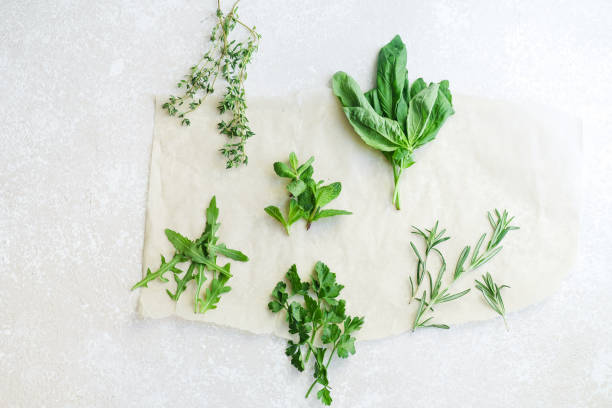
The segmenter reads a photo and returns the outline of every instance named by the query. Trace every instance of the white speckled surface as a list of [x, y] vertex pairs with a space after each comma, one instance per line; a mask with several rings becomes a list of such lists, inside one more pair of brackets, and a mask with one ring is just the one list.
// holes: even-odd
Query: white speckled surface
[[[153, 121], [153, 95], [171, 92], [175, 81], [199, 54], [215, 1], [52, 2], [4, 0], [0, 5], [0, 274], [0, 401], [7, 407], [206, 406], [268, 407], [319, 406], [317, 401], [302, 399], [310, 377], [296, 373], [283, 354], [283, 340], [178, 320], [139, 320], [135, 312], [137, 294], [127, 290], [140, 274], [147, 177]], [[583, 118], [585, 162], [583, 222], [578, 265], [556, 295], [543, 303], [510, 315], [511, 333], [501, 330], [498, 321], [466, 325], [444, 332], [431, 330], [358, 345], [358, 354], [334, 367], [330, 373], [336, 407], [408, 406], [488, 406], [604, 407], [612, 405], [612, 303], [607, 292], [612, 285], [611, 263], [612, 175], [611, 153], [612, 33], [609, 21], [612, 3], [604, 1], [468, 2], [430, 1], [409, 6], [402, 1], [244, 1], [243, 18], [257, 25], [265, 38], [247, 85], [252, 94], [275, 95], [327, 82], [336, 68], [346, 69], [363, 82], [371, 78], [376, 52], [396, 31], [405, 38], [409, 52], [409, 70], [435, 80], [448, 77], [455, 91], [517, 100], [528, 99], [570, 111]]]

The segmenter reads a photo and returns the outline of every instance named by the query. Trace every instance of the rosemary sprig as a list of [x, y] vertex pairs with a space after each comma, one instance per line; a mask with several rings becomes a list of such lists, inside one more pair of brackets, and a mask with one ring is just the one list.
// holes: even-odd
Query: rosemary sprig
[[414, 243], [411, 240], [410, 244], [413, 251], [418, 258], [416, 274], [415, 281], [416, 279], [416, 286], [410, 276], [411, 295], [409, 304], [418, 292], [421, 283], [427, 271], [427, 262], [429, 255], [432, 250], [436, 251], [441, 256], [442, 256], [439, 250], [434, 247], [451, 238], [449, 237], [444, 237], [445, 229], [443, 229], [439, 232], [437, 231], [438, 227], [438, 223], [437, 220], [432, 230], [428, 229], [422, 230], [414, 226], [412, 233], [422, 237], [425, 241], [425, 251], [424, 256], [421, 256]]
[[510, 225], [514, 218], [509, 216], [508, 212], [505, 210], [501, 213], [496, 208], [494, 211], [496, 218], [495, 220], [490, 212], [488, 214], [488, 219], [493, 230], [484, 250], [480, 253], [482, 245], [486, 237], [486, 233], [482, 234], [472, 252], [472, 255], [467, 266], [465, 265], [471, 250], [470, 246], [466, 246], [462, 251], [459, 256], [454, 273], [453, 280], [457, 280], [464, 273], [475, 270], [489, 261], [502, 250], [503, 246], [500, 245], [503, 239], [509, 231], [516, 230], [520, 227]]
[[506, 330], [509, 330], [505, 316], [505, 309], [501, 293], [501, 289], [510, 287], [506, 285], [497, 285], [493, 280], [489, 272], [487, 272], [486, 275], [482, 275], [482, 282], [475, 280], [476, 288], [481, 291], [484, 298], [488, 305], [498, 314], [502, 317]]
[[[217, 22], [213, 28], [210, 38], [211, 43], [210, 47], [197, 64], [193, 65], [190, 69], [190, 74], [176, 84], [178, 88], [184, 89], [183, 96], [170, 96], [168, 101], [162, 105], [170, 116], [179, 117], [181, 125], [188, 126], [192, 123], [187, 116], [201, 105], [209, 94], [213, 94], [216, 81], [220, 75], [227, 83], [224, 96], [217, 106], [220, 114], [230, 113], [231, 117], [228, 121], [222, 120], [218, 123], [218, 128], [221, 134], [226, 135], [230, 140], [220, 150], [226, 159], [226, 167], [230, 168], [249, 163], [245, 150], [246, 141], [255, 134], [250, 128], [246, 113], [247, 106], [244, 85], [247, 75], [246, 67], [251, 61], [254, 54], [258, 49], [261, 36], [256, 31], [255, 27], [250, 27], [238, 19], [237, 6], [240, 0], [236, 0], [227, 16], [222, 12], [220, 1], [217, 2]], [[248, 39], [244, 41], [230, 40], [230, 35], [238, 24], [248, 32]]]
[[420, 236], [425, 240], [426, 248], [430, 248], [438, 254], [441, 262], [435, 281], [430, 273], [426, 268], [426, 259], [422, 259], [412, 242], [411, 245], [416, 254], [419, 259], [417, 267], [417, 282], [420, 269], [422, 275], [427, 274], [429, 282], [429, 294], [426, 289], [420, 298], [416, 298], [420, 301], [413, 325], [413, 331], [418, 328], [431, 327], [446, 329], [450, 328], [447, 324], [431, 323], [435, 316], [426, 316], [434, 311], [433, 307], [439, 304], [455, 300], [467, 294], [471, 290], [469, 289], [453, 294], [449, 293], [452, 284], [442, 288], [442, 281], [446, 268], [446, 262], [442, 253], [435, 246], [451, 238], [449, 237], [444, 237], [445, 229], [437, 232], [438, 224], [437, 220], [434, 226], [431, 230], [424, 229], [428, 233], [425, 233], [415, 227], [414, 233]]

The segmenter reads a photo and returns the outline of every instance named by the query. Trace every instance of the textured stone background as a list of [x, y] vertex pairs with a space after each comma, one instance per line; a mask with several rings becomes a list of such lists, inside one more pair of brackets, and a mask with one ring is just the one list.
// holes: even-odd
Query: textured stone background
[[[173, 319], [157, 321], [139, 319], [134, 311], [138, 294], [127, 290], [139, 278], [153, 114], [153, 95], [172, 92], [174, 83], [199, 56], [212, 21], [215, 1], [4, 1], [0, 2], [0, 374], [0, 399], [6, 407], [213, 406], [266, 407], [319, 406], [302, 398], [311, 378], [298, 374], [284, 357], [282, 340]], [[291, 90], [325, 84], [337, 68], [352, 72], [362, 84], [372, 79], [376, 50], [398, 32], [407, 42], [410, 72], [432, 80], [449, 79], [455, 92], [545, 103], [583, 117], [585, 158], [583, 223], [578, 264], [554, 298], [509, 316], [511, 331], [506, 334], [499, 320], [461, 326], [448, 331], [427, 330], [380, 341], [360, 343], [356, 355], [335, 365], [330, 373], [336, 407], [409, 406], [516, 406], [599, 407], [612, 405], [611, 239], [612, 197], [611, 133], [612, 3], [605, 1], [418, 1], [330, 1], [243, 0], [243, 19], [258, 26], [264, 39], [247, 84], [250, 94], [281, 95]]]

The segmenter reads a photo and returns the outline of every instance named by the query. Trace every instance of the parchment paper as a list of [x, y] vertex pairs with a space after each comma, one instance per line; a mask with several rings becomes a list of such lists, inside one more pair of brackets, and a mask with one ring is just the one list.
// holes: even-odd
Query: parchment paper
[[[317, 259], [326, 263], [345, 286], [342, 295], [347, 301], [348, 314], [366, 316], [360, 339], [380, 338], [410, 330], [418, 302], [409, 303], [409, 275], [414, 277], [416, 260], [409, 246], [411, 239], [421, 248], [422, 242], [411, 233], [411, 225], [429, 229], [437, 219], [452, 238], [441, 246], [449, 264], [447, 279], [451, 277], [458, 254], [464, 245], [474, 245], [482, 232], [491, 232], [486, 213], [495, 208], [507, 208], [521, 228], [507, 235], [502, 252], [482, 268], [463, 276], [453, 285], [453, 292], [474, 286], [474, 279], [489, 270], [497, 282], [512, 286], [503, 293], [508, 312], [515, 311], [550, 296], [573, 265], [577, 246], [581, 160], [581, 130], [579, 121], [541, 106], [517, 104], [459, 95], [454, 98], [456, 112], [443, 127], [436, 140], [415, 152], [416, 165], [404, 171], [401, 187], [402, 211], [395, 210], [391, 202], [393, 187], [392, 169], [381, 154], [367, 147], [352, 130], [329, 88], [278, 98], [249, 98], [249, 117], [256, 135], [248, 141], [249, 166], [226, 171], [218, 149], [226, 140], [215, 130], [218, 117], [213, 103], [207, 103], [192, 115], [192, 127], [181, 127], [159, 107], [166, 98], [157, 98], [142, 271], [159, 267], [159, 254], [169, 257], [174, 253], [163, 232], [168, 227], [192, 238], [199, 236], [204, 226], [204, 211], [213, 193], [220, 209], [220, 241], [249, 255], [249, 263], [232, 262], [231, 291], [223, 296], [218, 308], [203, 315], [193, 314], [193, 285], [176, 304], [165, 293], [166, 288], [174, 289], [174, 282], [154, 282], [141, 291], [139, 310], [144, 317], [159, 318], [175, 315], [186, 319], [210, 322], [253, 332], [287, 336], [284, 316], [267, 311], [270, 292], [294, 262], [303, 278], [310, 274]], [[271, 163], [286, 160], [293, 150], [302, 162], [314, 154], [315, 179], [342, 182], [343, 192], [329, 207], [353, 211], [354, 215], [329, 218], [315, 222], [308, 233], [302, 221], [295, 224], [289, 237], [280, 224], [263, 211], [268, 204], [286, 208], [285, 181], [274, 174]], [[435, 322], [453, 324], [495, 317], [474, 288], [465, 298], [438, 306]]]

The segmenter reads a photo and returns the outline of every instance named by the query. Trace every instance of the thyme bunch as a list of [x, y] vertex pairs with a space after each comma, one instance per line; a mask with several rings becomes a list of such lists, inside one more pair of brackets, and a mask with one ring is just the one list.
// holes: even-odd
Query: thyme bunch
[[[181, 125], [188, 126], [192, 123], [187, 116], [201, 105], [209, 94], [213, 94], [217, 79], [221, 76], [227, 84], [222, 100], [218, 103], [217, 108], [221, 115], [228, 113], [230, 116], [228, 120], [221, 119], [218, 125], [219, 132], [230, 140], [219, 150], [226, 159], [226, 168], [237, 167], [242, 164], [248, 164], [248, 157], [245, 150], [246, 141], [254, 135], [246, 115], [247, 106], [245, 89], [244, 84], [247, 78], [247, 67], [258, 48], [261, 36], [256, 31], [256, 27], [250, 27], [240, 20], [237, 13], [239, 0], [234, 3], [229, 13], [225, 15], [221, 9], [220, 0], [217, 1], [217, 22], [213, 28], [210, 37], [211, 45], [199, 62], [190, 68], [190, 73], [177, 83], [177, 87], [185, 91], [181, 96], [170, 96], [168, 101], [162, 105], [170, 116], [176, 116], [180, 121]], [[248, 37], [244, 42], [229, 37], [237, 26], [247, 31]]]

